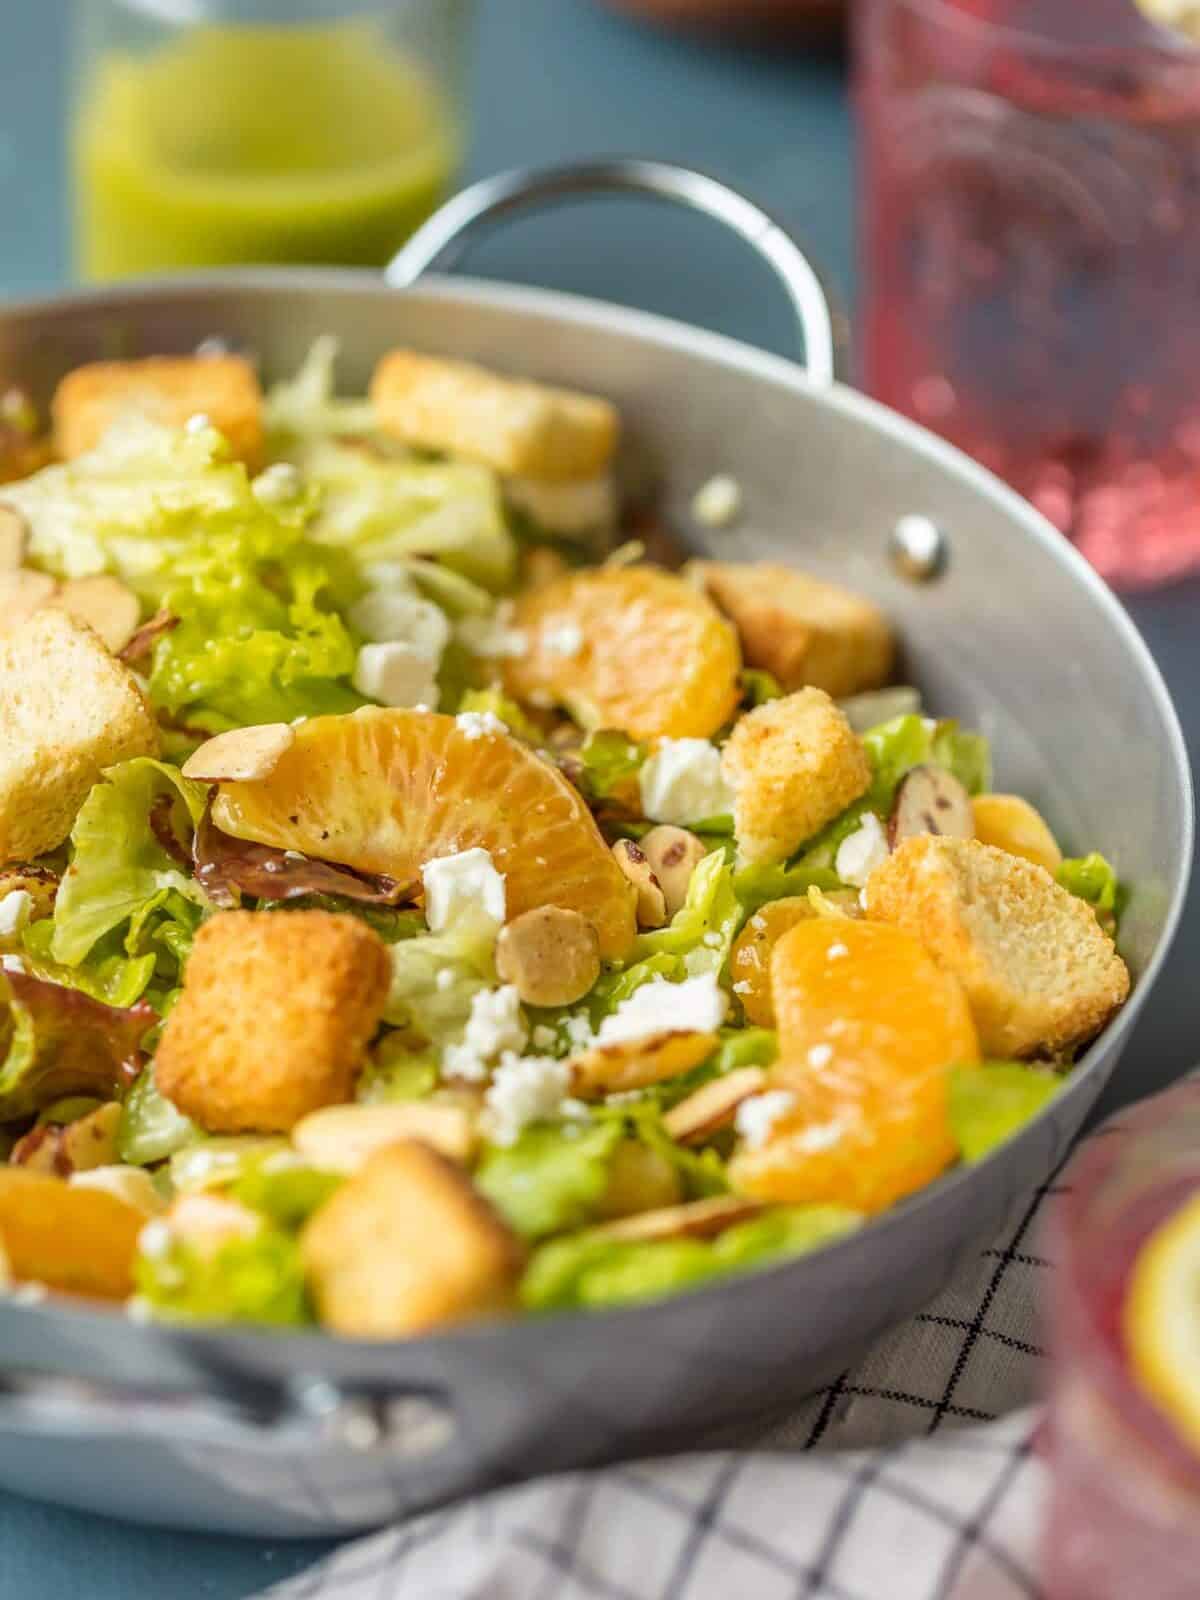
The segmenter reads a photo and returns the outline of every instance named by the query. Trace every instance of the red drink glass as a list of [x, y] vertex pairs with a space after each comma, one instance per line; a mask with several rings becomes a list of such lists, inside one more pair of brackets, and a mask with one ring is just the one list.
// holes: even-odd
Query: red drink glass
[[856, 18], [861, 157], [864, 382], [872, 394], [944, 435], [1012, 483], [1078, 544], [1106, 578], [1126, 586], [1150, 585], [1200, 569], [1200, 47], [1145, 18], [1133, 0], [858, 0]]
[[1189, 1082], [1121, 1116], [1123, 1130], [1094, 1140], [1068, 1170], [1069, 1191], [1060, 1202], [1049, 1244], [1057, 1264], [1050, 1293], [1050, 1418], [1044, 1444], [1053, 1479], [1043, 1554], [1046, 1600], [1194, 1600], [1200, 1590], [1200, 1458], [1137, 1384], [1130, 1366], [1123, 1329], [1124, 1302], [1137, 1254], [1158, 1226], [1200, 1191], [1200, 1083]]

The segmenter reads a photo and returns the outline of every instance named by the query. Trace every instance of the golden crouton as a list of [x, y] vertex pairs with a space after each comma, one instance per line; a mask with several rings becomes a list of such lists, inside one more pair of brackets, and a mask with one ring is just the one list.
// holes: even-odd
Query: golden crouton
[[884, 612], [865, 597], [776, 563], [694, 562], [687, 571], [737, 626], [747, 666], [771, 672], [787, 692], [809, 684], [841, 698], [880, 686], [887, 681], [894, 659], [894, 639]]
[[522, 1255], [516, 1239], [458, 1167], [423, 1143], [404, 1140], [381, 1149], [323, 1205], [303, 1230], [300, 1247], [320, 1320], [341, 1334], [367, 1338], [393, 1338], [505, 1309], [512, 1303]]
[[593, 478], [602, 473], [614, 455], [620, 423], [615, 408], [598, 397], [503, 377], [473, 364], [426, 356], [409, 350], [395, 350], [383, 358], [376, 369], [369, 392], [382, 427], [411, 446], [477, 459], [505, 475], [555, 481]]
[[183, 1112], [210, 1133], [287, 1132], [308, 1112], [349, 1099], [368, 1044], [377, 1026], [389, 986], [390, 966], [386, 948], [374, 931], [356, 917], [313, 911], [289, 912], [225, 911], [201, 927], [185, 968], [182, 995], [166, 1021], [154, 1071], [159, 1089]]
[[100, 362], [76, 368], [60, 382], [51, 403], [57, 452], [67, 460], [94, 449], [114, 422], [134, 414], [167, 426], [182, 427], [194, 416], [202, 414], [223, 434], [235, 456], [254, 469], [263, 455], [262, 394], [254, 368], [240, 356], [155, 357], [133, 361]]
[[866, 791], [872, 774], [865, 751], [842, 714], [823, 689], [807, 688], [754, 709], [738, 721], [722, 752], [722, 772], [734, 792], [735, 831], [741, 862], [748, 864], [769, 864], [782, 861]]
[[63, 611], [43, 609], [0, 638], [0, 863], [27, 861], [59, 845], [68, 836], [80, 806], [104, 768], [131, 757], [158, 754], [159, 736], [155, 719], [128, 667], [113, 658], [93, 630]]
[[1089, 906], [1059, 885], [1043, 867], [979, 841], [925, 835], [907, 839], [868, 879], [865, 894], [868, 917], [897, 924], [920, 938], [941, 965], [962, 980], [985, 1054], [998, 1059], [1058, 1054], [1094, 1035], [1128, 996], [1129, 971]]
[[101, 1189], [70, 1185], [58, 1177], [17, 1167], [0, 1167], [0, 1254], [6, 1261], [11, 1278], [18, 1282], [40, 1282], [65, 1292], [121, 1300], [132, 1292], [132, 1266], [139, 1234], [146, 1219], [142, 1212]]

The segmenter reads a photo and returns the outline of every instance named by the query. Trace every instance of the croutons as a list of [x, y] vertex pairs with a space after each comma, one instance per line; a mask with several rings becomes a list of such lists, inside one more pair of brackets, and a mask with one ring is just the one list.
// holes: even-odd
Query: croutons
[[808, 688], [758, 707], [738, 720], [722, 752], [722, 772], [734, 791], [735, 830], [741, 862], [748, 864], [770, 864], [783, 860], [865, 792], [872, 776], [865, 750], [840, 711], [822, 689]]
[[786, 691], [814, 685], [837, 698], [882, 686], [890, 674], [894, 656], [893, 635], [884, 613], [865, 597], [775, 563], [694, 562], [687, 570], [738, 628], [747, 665], [771, 672]]
[[210, 1133], [287, 1132], [306, 1113], [350, 1099], [366, 1047], [377, 1026], [388, 989], [390, 969], [386, 948], [376, 933], [356, 917], [316, 911], [280, 912], [229, 911], [215, 916], [200, 929], [185, 968], [183, 991], [166, 1024], [156, 1058], [155, 1075], [161, 1093]]
[[376, 369], [369, 392], [382, 427], [411, 446], [477, 459], [505, 475], [558, 482], [593, 478], [607, 468], [616, 448], [619, 425], [617, 410], [601, 398], [500, 376], [474, 365], [397, 349], [383, 358]]
[[263, 455], [262, 394], [254, 368], [242, 357], [231, 355], [185, 357], [153, 357], [141, 360], [92, 363], [72, 370], [59, 384], [52, 403], [55, 442], [60, 455], [69, 459], [95, 448], [113, 423], [132, 414], [166, 425], [182, 427], [195, 415], [205, 415], [224, 436], [235, 456], [255, 468]]
[[421, 1142], [402, 1141], [380, 1150], [323, 1205], [303, 1230], [300, 1247], [320, 1320], [339, 1333], [364, 1338], [399, 1337], [511, 1307], [522, 1257], [518, 1241], [456, 1165]]
[[925, 835], [908, 839], [870, 875], [865, 892], [868, 917], [903, 926], [923, 941], [940, 965], [958, 976], [966, 992], [985, 1055], [999, 1059], [1058, 1054], [1094, 1035], [1128, 996], [1129, 972], [1089, 906], [1060, 886], [1044, 868], [982, 842]]
[[145, 1216], [140, 1210], [99, 1189], [70, 1185], [61, 1178], [17, 1167], [0, 1167], [0, 1257], [6, 1260], [11, 1277], [17, 1282], [40, 1282], [65, 1292], [121, 1300], [133, 1291], [132, 1266]]
[[159, 736], [155, 719], [128, 667], [113, 658], [93, 630], [62, 611], [45, 609], [0, 638], [0, 864], [31, 859], [61, 844], [69, 833], [81, 804], [104, 768], [131, 757], [158, 754]]

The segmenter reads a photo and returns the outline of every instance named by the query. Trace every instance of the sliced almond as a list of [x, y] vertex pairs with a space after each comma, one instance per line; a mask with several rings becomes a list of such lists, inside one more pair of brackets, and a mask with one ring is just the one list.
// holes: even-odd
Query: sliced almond
[[497, 940], [495, 956], [497, 974], [503, 982], [514, 984], [522, 1002], [539, 1008], [573, 1004], [590, 991], [600, 974], [599, 940], [595, 928], [578, 911], [548, 905], [529, 909], [504, 926]]
[[29, 526], [24, 516], [14, 507], [0, 503], [0, 573], [20, 568], [25, 558], [29, 535]]
[[663, 1115], [662, 1125], [670, 1137], [680, 1143], [700, 1141], [732, 1123], [737, 1110], [743, 1101], [763, 1090], [767, 1082], [767, 1075], [762, 1068], [753, 1066], [737, 1070], [704, 1085]]
[[28, 569], [0, 570], [0, 633], [6, 632], [51, 602], [57, 587], [55, 580], [46, 574]]
[[723, 1195], [632, 1216], [592, 1230], [592, 1237], [600, 1236], [619, 1241], [642, 1242], [681, 1237], [707, 1238], [715, 1236], [731, 1226], [759, 1215], [764, 1208], [761, 1202], [739, 1196]]
[[656, 928], [663, 926], [667, 919], [665, 894], [639, 844], [627, 839], [620, 839], [612, 846], [612, 852], [621, 870], [636, 891], [636, 914], [639, 927]]
[[234, 729], [218, 735], [206, 742], [188, 758], [182, 769], [184, 777], [204, 782], [255, 781], [267, 777], [294, 742], [294, 731], [289, 723], [274, 723]]
[[162, 1212], [167, 1204], [145, 1168], [117, 1164], [100, 1166], [87, 1170], [73, 1173], [68, 1180], [72, 1186], [102, 1190], [148, 1217]]
[[667, 918], [673, 917], [685, 902], [692, 875], [696, 867], [709, 851], [700, 838], [686, 829], [668, 824], [660, 824], [651, 829], [640, 842], [640, 847], [664, 896]]
[[114, 654], [124, 649], [137, 630], [140, 616], [140, 604], [132, 591], [116, 577], [108, 574], [65, 581], [47, 604], [64, 610], [92, 627]]
[[904, 839], [929, 834], [955, 838], [974, 838], [974, 822], [970, 796], [962, 783], [946, 769], [933, 765], [923, 765], [911, 769], [901, 781], [897, 789], [887, 829], [889, 849], [894, 850]]
[[381, 1105], [340, 1105], [323, 1108], [302, 1118], [292, 1130], [292, 1144], [304, 1158], [323, 1171], [351, 1175], [359, 1171], [376, 1151], [404, 1139], [418, 1140], [461, 1164], [471, 1159], [477, 1144], [474, 1120], [462, 1106], [416, 1101]]
[[595, 1045], [569, 1061], [572, 1091], [575, 1095], [586, 1098], [639, 1089], [679, 1075], [700, 1063], [718, 1046], [716, 1033], [678, 1030], [665, 1030], [642, 1038]]

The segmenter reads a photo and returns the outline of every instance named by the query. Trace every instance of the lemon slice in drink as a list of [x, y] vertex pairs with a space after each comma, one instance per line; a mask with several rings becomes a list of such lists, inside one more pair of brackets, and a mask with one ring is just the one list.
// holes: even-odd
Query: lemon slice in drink
[[1136, 0], [1137, 7], [1155, 23], [1178, 30], [1190, 38], [1200, 41], [1200, 0]]
[[1124, 1332], [1135, 1378], [1191, 1445], [1200, 1451], [1200, 1195], [1168, 1219], [1151, 1236], [1138, 1255], [1132, 1271], [1124, 1311]]

